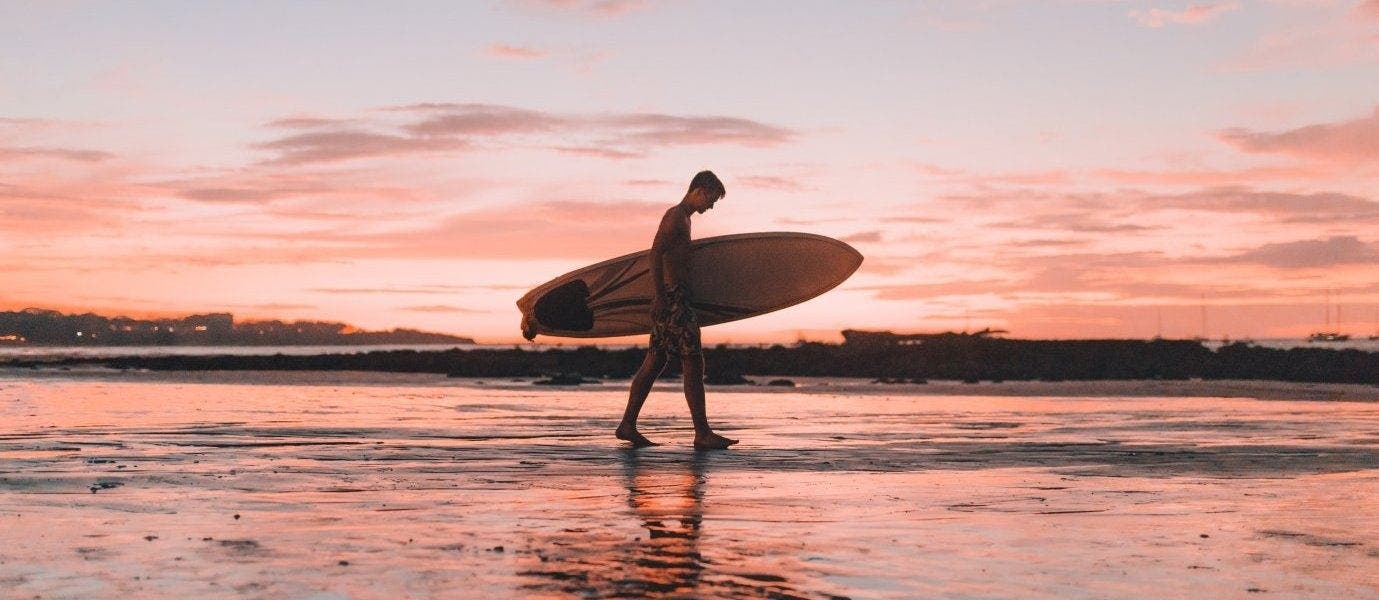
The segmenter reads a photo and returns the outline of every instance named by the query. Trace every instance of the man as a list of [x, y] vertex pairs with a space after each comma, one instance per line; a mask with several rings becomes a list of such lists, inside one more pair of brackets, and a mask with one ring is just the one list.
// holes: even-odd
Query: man
[[635, 448], [655, 444], [637, 431], [638, 416], [654, 382], [671, 358], [680, 358], [684, 391], [695, 428], [694, 446], [699, 449], [724, 449], [738, 441], [714, 433], [707, 421], [704, 388], [704, 366], [699, 327], [690, 304], [692, 292], [689, 288], [690, 217], [709, 210], [727, 193], [721, 181], [710, 171], [702, 171], [694, 177], [684, 198], [664, 214], [650, 250], [651, 275], [656, 285], [651, 310], [653, 324], [648, 351], [631, 384], [629, 400], [622, 420], [616, 431], [617, 438], [631, 442]]

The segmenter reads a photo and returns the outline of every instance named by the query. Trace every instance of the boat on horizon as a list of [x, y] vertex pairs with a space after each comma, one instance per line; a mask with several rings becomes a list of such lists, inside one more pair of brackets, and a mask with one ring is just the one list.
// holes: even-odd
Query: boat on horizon
[[1341, 342], [1350, 340], [1350, 335], [1337, 332], [1317, 332], [1310, 335], [1307, 340], [1309, 343], [1314, 342]]

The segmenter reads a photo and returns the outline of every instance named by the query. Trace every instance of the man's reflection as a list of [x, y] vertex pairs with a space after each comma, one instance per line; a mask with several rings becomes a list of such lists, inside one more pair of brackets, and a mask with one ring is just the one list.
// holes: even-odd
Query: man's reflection
[[635, 567], [618, 585], [620, 591], [635, 593], [642, 590], [667, 593], [691, 591], [697, 586], [704, 568], [699, 550], [699, 541], [703, 515], [702, 501], [706, 455], [697, 451], [689, 462], [687, 471], [679, 469], [684, 463], [646, 465], [641, 451], [630, 450], [623, 453], [623, 467], [625, 484], [628, 490], [628, 504], [648, 535], [633, 546], [636, 556], [630, 563]]
[[[800, 597], [780, 573], [750, 566], [760, 557], [792, 552], [794, 548], [772, 548], [759, 540], [751, 544], [729, 538], [712, 548], [712, 559], [706, 559], [700, 552], [706, 482], [718, 461], [731, 459], [721, 454], [698, 452], [691, 456], [629, 448], [618, 455], [626, 492], [626, 506], [641, 531], [629, 534], [625, 527], [571, 528], [545, 532], [531, 542], [531, 555], [540, 561], [517, 573], [526, 580], [523, 589], [582, 598], [675, 598], [708, 596], [729, 598]], [[606, 510], [615, 506], [595, 507], [590, 515], [565, 515], [576, 520], [583, 516], [595, 523], [608, 521]]]

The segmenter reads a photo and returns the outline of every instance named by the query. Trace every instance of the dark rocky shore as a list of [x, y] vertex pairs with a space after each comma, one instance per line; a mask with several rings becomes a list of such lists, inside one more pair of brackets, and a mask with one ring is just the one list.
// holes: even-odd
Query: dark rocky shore
[[[832, 344], [812, 343], [764, 348], [715, 347], [704, 350], [711, 377], [730, 383], [745, 375], [774, 376], [861, 377], [893, 382], [915, 382], [929, 379], [979, 381], [1150, 380], [1216, 379], [1379, 384], [1379, 353], [1319, 348], [1274, 349], [1237, 343], [1212, 350], [1193, 340], [1023, 340], [959, 334], [938, 334], [915, 344]], [[157, 356], [44, 360], [12, 360], [0, 365], [15, 368], [56, 368], [82, 365], [162, 371], [282, 371], [367, 371], [413, 373], [442, 373], [457, 377], [531, 377], [560, 375], [596, 378], [628, 378], [636, 371], [645, 350], [638, 348], [616, 350], [581, 347], [549, 350], [490, 349], [427, 351], [379, 351], [366, 353], [301, 356]], [[666, 375], [676, 372], [673, 364]]]

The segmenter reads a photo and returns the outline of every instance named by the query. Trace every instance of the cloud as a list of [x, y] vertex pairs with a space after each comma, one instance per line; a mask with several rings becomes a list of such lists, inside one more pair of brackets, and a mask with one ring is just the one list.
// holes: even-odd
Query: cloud
[[453, 215], [428, 228], [388, 234], [344, 236], [340, 240], [358, 243], [367, 255], [422, 258], [583, 259], [603, 258], [644, 249], [649, 246], [660, 215], [666, 208], [663, 204], [631, 201], [598, 202], [572, 200], [492, 208]]
[[346, 125], [352, 123], [353, 120], [318, 117], [285, 117], [287, 118], [276, 119], [265, 124], [268, 127], [294, 129], [307, 129], [327, 127]]
[[577, 147], [558, 146], [551, 148], [558, 152], [575, 155], [602, 158], [616, 160], [640, 158], [646, 155], [641, 152], [627, 151], [610, 148], [590, 147]]
[[1287, 224], [1379, 225], [1379, 203], [1363, 197], [1335, 192], [1287, 192], [1259, 190], [1244, 186], [1221, 186], [1204, 188], [1178, 194], [1164, 194], [1130, 189], [1107, 193], [1046, 192], [1028, 189], [989, 189], [945, 196], [941, 199], [958, 203], [966, 209], [990, 209], [1003, 206], [1026, 216], [997, 222], [993, 226], [1009, 229], [1051, 229], [1084, 232], [1144, 231], [1163, 228], [1158, 225], [1143, 225], [1148, 214], [1169, 210], [1176, 210], [1247, 215]]
[[1206, 189], [1175, 195], [1152, 195], [1142, 197], [1137, 203], [1143, 210], [1162, 209], [1166, 208], [1225, 213], [1250, 214], [1286, 223], [1312, 223], [1363, 224], [1372, 222], [1379, 226], [1379, 203], [1361, 197], [1333, 192], [1295, 193], [1291, 192], [1257, 191], [1249, 188], [1232, 186]]
[[1366, 0], [1355, 6], [1354, 14], [1363, 18], [1379, 21], [1379, 0]]
[[430, 137], [453, 136], [457, 135], [484, 136], [521, 133], [548, 132], [570, 128], [570, 119], [533, 110], [486, 104], [457, 104], [429, 103], [391, 108], [395, 110], [421, 112], [431, 115], [418, 122], [407, 125], [405, 129], [415, 135]]
[[1207, 169], [1163, 170], [1095, 169], [1086, 173], [1087, 177], [1122, 184], [1147, 185], [1184, 185], [1211, 186], [1236, 185], [1269, 181], [1330, 179], [1333, 170], [1298, 166], [1263, 166], [1231, 170]]
[[1050, 248], [1080, 246], [1087, 244], [1086, 240], [1055, 239], [1033, 239], [1029, 240], [1015, 241], [1009, 243], [1010, 246], [1018, 248]]
[[509, 291], [526, 288], [508, 285], [450, 285], [433, 284], [429, 285], [392, 286], [380, 287], [325, 287], [311, 288], [306, 291], [316, 293], [346, 295], [371, 295], [375, 294], [396, 295], [452, 295], [474, 290], [487, 291]]
[[253, 310], [280, 311], [315, 310], [319, 308], [317, 305], [296, 303], [289, 303], [271, 302], [269, 303], [233, 305], [229, 305], [228, 308], [240, 308]]
[[485, 48], [484, 54], [492, 58], [508, 60], [535, 60], [544, 58], [548, 56], [548, 52], [540, 49], [528, 46], [522, 46], [500, 43], [492, 44]]
[[[258, 247], [239, 247], [230, 264], [243, 264], [269, 260], [302, 262], [404, 259], [510, 259], [514, 260], [547, 259], [579, 260], [601, 258], [642, 250], [648, 247], [665, 204], [629, 201], [598, 202], [571, 200], [500, 206], [454, 214], [434, 220], [434, 224], [401, 228], [383, 232], [362, 232], [352, 228], [310, 232], [259, 233], [255, 237], [265, 243]], [[439, 295], [456, 293], [460, 288], [433, 286], [315, 287], [311, 292], [333, 294]], [[201, 257], [185, 256], [174, 259], [180, 262], [193, 262]], [[205, 257], [210, 260], [227, 260], [218, 253]]]
[[1024, 218], [994, 223], [992, 227], [1011, 229], [1055, 230], [1079, 233], [1126, 233], [1151, 231], [1161, 228], [1134, 223], [1122, 223], [1087, 212], [1068, 212], [1034, 215]]
[[1346, 265], [1372, 264], [1379, 268], [1379, 243], [1367, 243], [1354, 236], [1333, 236], [1325, 239], [1266, 244], [1256, 249], [1210, 262], [1258, 264], [1281, 269], [1296, 269], [1325, 268]]
[[260, 176], [252, 173], [237, 173], [230, 176], [168, 182], [168, 185], [176, 189], [176, 195], [184, 199], [202, 202], [221, 203], [263, 203], [275, 200], [311, 195], [327, 195], [341, 190], [309, 176], [285, 174]]
[[17, 160], [28, 158], [52, 158], [82, 162], [98, 162], [113, 158], [113, 154], [107, 152], [84, 149], [79, 149], [44, 147], [0, 147], [0, 161]]
[[602, 125], [615, 130], [622, 140], [656, 146], [696, 145], [703, 144], [732, 144], [755, 147], [775, 146], [789, 141], [795, 136], [793, 131], [741, 118], [718, 116], [681, 116], [647, 113], [595, 117], [590, 124]]
[[376, 111], [386, 116], [402, 115], [403, 123], [384, 118], [368, 124], [312, 118], [290, 118], [269, 123], [274, 127], [307, 130], [255, 145], [279, 153], [267, 164], [288, 165], [473, 149], [511, 139], [555, 151], [612, 159], [640, 158], [653, 148], [698, 145], [734, 145], [748, 147], [772, 147], [794, 140], [796, 131], [743, 118], [717, 115], [702, 116], [647, 113], [563, 114], [481, 103], [423, 103], [388, 107]]
[[913, 163], [910, 167], [925, 176], [957, 183], [969, 183], [975, 185], [1006, 184], [1017, 185], [1065, 185], [1074, 182], [1073, 172], [1060, 169], [1041, 171], [999, 173], [995, 172], [973, 172], [963, 169], [948, 168], [926, 163]]
[[617, 143], [635, 143], [652, 146], [667, 146], [722, 143], [752, 146], [772, 146], [790, 141], [796, 135], [793, 131], [747, 119], [724, 116], [690, 116], [649, 113], [566, 115], [504, 106], [481, 104], [419, 104], [392, 108], [396, 110], [428, 112], [430, 116], [405, 128], [412, 133], [425, 136], [477, 135], [496, 135], [526, 133], [590, 133], [607, 137]]
[[797, 192], [804, 191], [808, 188], [793, 179], [775, 176], [743, 176], [734, 178], [736, 182], [740, 183], [746, 187], [760, 189], [789, 192]]
[[613, 18], [623, 16], [649, 8], [650, 4], [649, 0], [516, 0], [516, 4], [538, 10], [550, 11], [577, 15], [592, 18]]
[[162, 193], [156, 186], [130, 182], [99, 167], [93, 174], [83, 167], [83, 177], [71, 179], [43, 168], [36, 173], [15, 176], [7, 181], [0, 181], [0, 231], [18, 235], [23, 234], [48, 242], [57, 239], [57, 234], [100, 230], [105, 235], [124, 226], [144, 207], [143, 197]]
[[838, 239], [842, 241], [852, 243], [877, 243], [882, 241], [882, 232], [878, 230], [872, 230], [855, 233]]
[[1195, 25], [1203, 24], [1213, 20], [1221, 15], [1241, 8], [1241, 3], [1236, 1], [1218, 3], [1191, 5], [1182, 10], [1176, 11], [1166, 9], [1154, 8], [1147, 10], [1133, 10], [1128, 14], [1143, 26], [1151, 28], [1160, 28], [1168, 24]]
[[919, 262], [910, 258], [867, 256], [861, 268], [861, 272], [886, 277], [890, 277], [911, 269]]
[[397, 310], [412, 312], [433, 313], [448, 313], [452, 314], [456, 313], [473, 314], [487, 311], [482, 311], [449, 305], [415, 305], [401, 307]]
[[1374, 17], [1374, 1], [1370, 0], [1349, 11], [1333, 11], [1319, 19], [1309, 19], [1301, 15], [1287, 20], [1275, 30], [1263, 33], [1245, 50], [1221, 63], [1220, 68], [1229, 71], [1253, 71], [1277, 69], [1301, 69], [1334, 68], [1358, 64], [1373, 64], [1379, 57], [1379, 46], [1373, 26], [1379, 18]]
[[368, 157], [393, 156], [462, 149], [470, 146], [464, 140], [445, 138], [417, 137], [380, 134], [354, 130], [338, 130], [298, 134], [255, 145], [259, 148], [278, 151], [279, 155], [266, 163], [280, 165], [296, 165], [321, 162], [329, 162]]
[[1007, 280], [989, 279], [985, 280], [961, 280], [936, 283], [860, 286], [851, 289], [874, 292], [874, 298], [881, 300], [913, 300], [946, 296], [984, 294], [1012, 289], [1011, 282]]
[[1371, 114], [1365, 117], [1332, 123], [1315, 124], [1275, 133], [1254, 131], [1242, 128], [1232, 128], [1220, 132], [1219, 138], [1244, 152], [1283, 154], [1305, 159], [1346, 163], [1379, 162], [1379, 106]]

